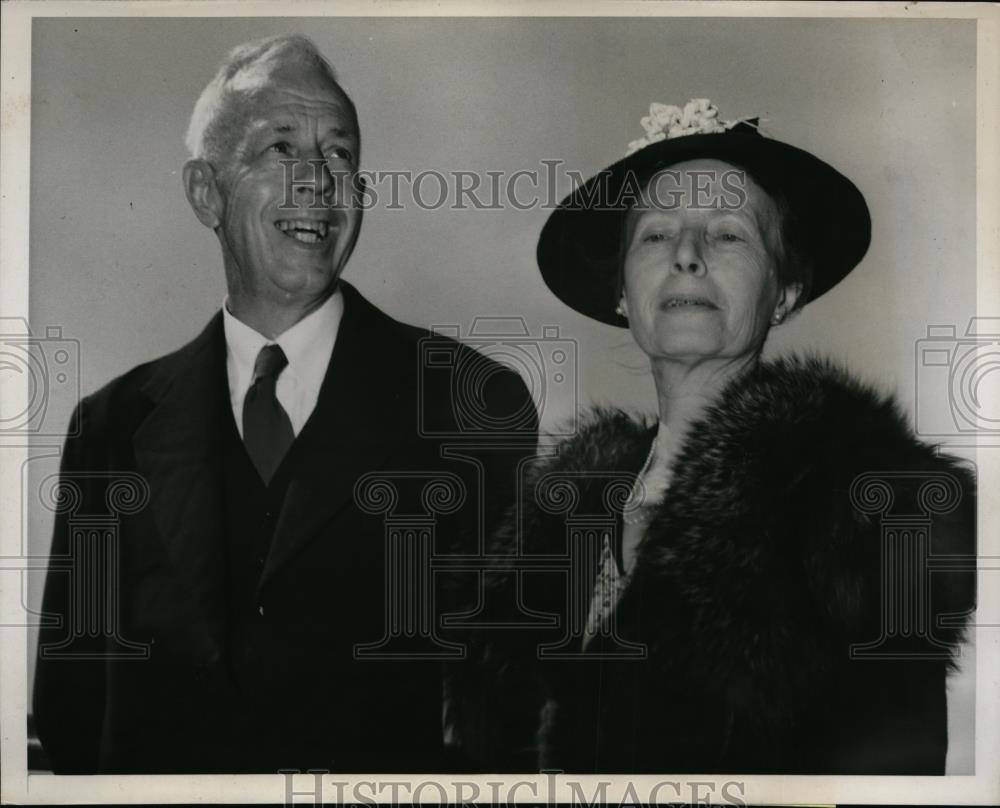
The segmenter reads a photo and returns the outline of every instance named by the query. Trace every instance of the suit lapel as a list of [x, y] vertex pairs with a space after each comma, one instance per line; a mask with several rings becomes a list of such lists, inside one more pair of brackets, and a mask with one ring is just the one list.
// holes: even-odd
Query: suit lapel
[[289, 485], [260, 583], [261, 589], [332, 520], [353, 501], [355, 483], [364, 472], [385, 468], [392, 454], [414, 433], [416, 413], [409, 416], [411, 394], [405, 379], [411, 378], [416, 358], [416, 346], [392, 338], [389, 327], [395, 325], [344, 282], [345, 308], [335, 346], [314, 411], [296, 441], [297, 471]]
[[188, 587], [192, 598], [206, 617], [209, 634], [218, 640], [225, 627], [225, 576], [221, 425], [228, 403], [224, 339], [221, 311], [194, 342], [162, 364], [142, 389], [155, 405], [132, 438], [137, 467], [150, 483], [152, 515], [175, 568]]

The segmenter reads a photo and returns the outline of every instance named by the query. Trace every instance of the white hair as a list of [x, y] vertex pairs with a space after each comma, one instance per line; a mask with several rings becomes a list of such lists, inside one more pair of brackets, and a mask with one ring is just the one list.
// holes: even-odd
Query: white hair
[[213, 78], [205, 88], [195, 104], [185, 139], [185, 144], [191, 157], [203, 159], [217, 165], [226, 161], [231, 144], [226, 119], [231, 111], [234, 97], [247, 98], [268, 85], [272, 75], [279, 66], [290, 63], [316, 68], [325, 74], [339, 88], [335, 72], [310, 39], [301, 35], [277, 35], [237, 46], [228, 55]]

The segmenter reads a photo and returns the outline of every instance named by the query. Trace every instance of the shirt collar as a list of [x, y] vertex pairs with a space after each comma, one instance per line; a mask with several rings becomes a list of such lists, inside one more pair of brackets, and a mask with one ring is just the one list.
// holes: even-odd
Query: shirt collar
[[288, 361], [288, 367], [297, 378], [322, 381], [330, 359], [344, 309], [343, 295], [339, 287], [321, 306], [272, 341], [238, 319], [229, 311], [227, 298], [223, 306], [223, 323], [227, 349], [235, 366], [241, 387], [248, 386], [252, 380], [253, 368], [258, 354], [265, 345], [276, 344], [280, 345]]
[[344, 310], [343, 297], [339, 287], [319, 308], [281, 334], [276, 341], [282, 348], [297, 377], [319, 384], [325, 375]]

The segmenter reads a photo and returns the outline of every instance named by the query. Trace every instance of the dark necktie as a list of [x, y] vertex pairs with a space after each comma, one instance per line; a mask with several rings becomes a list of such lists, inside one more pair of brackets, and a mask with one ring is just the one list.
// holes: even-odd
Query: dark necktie
[[276, 397], [276, 385], [278, 377], [289, 362], [279, 345], [269, 345], [262, 348], [255, 361], [253, 381], [244, 401], [243, 414], [243, 437], [248, 452], [261, 478], [268, 484], [294, 439], [294, 432], [288, 416]]

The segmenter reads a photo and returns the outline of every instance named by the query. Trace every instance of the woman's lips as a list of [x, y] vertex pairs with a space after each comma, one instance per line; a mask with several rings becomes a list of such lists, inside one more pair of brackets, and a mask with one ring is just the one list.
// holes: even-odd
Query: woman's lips
[[660, 304], [660, 309], [665, 311], [684, 310], [717, 310], [719, 307], [707, 298], [695, 295], [673, 295], [664, 299]]

